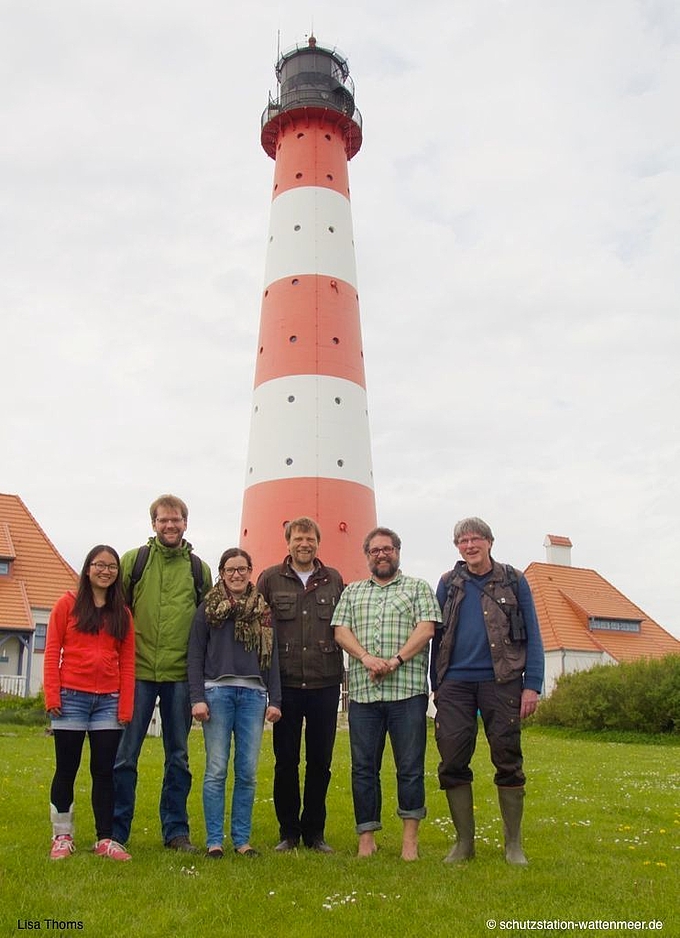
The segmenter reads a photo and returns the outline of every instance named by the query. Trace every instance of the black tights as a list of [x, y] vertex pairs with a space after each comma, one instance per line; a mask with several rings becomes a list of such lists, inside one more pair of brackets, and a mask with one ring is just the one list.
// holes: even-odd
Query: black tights
[[[113, 767], [122, 730], [99, 730], [88, 731], [90, 747], [90, 771], [92, 778], [92, 790], [91, 797], [96, 829], [97, 839], [110, 838], [112, 833], [114, 797], [113, 788]], [[51, 802], [59, 813], [67, 813], [74, 800], [74, 783], [80, 764], [85, 735], [85, 731], [63, 730], [54, 730], [56, 761], [56, 769], [51, 788]]]

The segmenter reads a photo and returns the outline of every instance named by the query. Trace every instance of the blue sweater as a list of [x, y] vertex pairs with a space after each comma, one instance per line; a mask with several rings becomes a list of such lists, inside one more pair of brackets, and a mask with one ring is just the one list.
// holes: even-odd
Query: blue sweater
[[[455, 680], [472, 682], [491, 681], [495, 678], [485, 623], [480, 600], [480, 592], [489, 578], [491, 571], [483, 576], [476, 576], [468, 571], [469, 576], [476, 583], [465, 590], [458, 612], [453, 652], [445, 680]], [[518, 578], [518, 603], [523, 616], [527, 634], [526, 650], [527, 654], [523, 687], [541, 693], [544, 673], [544, 658], [540, 632], [531, 590], [524, 576]], [[437, 589], [437, 598], [443, 611], [448, 593], [447, 585], [441, 579]]]

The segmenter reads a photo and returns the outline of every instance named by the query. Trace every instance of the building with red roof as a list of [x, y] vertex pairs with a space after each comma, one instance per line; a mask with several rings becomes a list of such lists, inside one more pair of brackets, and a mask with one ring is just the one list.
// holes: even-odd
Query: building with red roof
[[615, 663], [642, 658], [657, 658], [671, 653], [680, 654], [680, 642], [593, 569], [571, 567], [571, 540], [566, 537], [548, 535], [544, 543], [547, 555], [547, 563], [532, 562], [524, 572], [533, 593], [545, 651], [546, 663], [545, 693], [550, 694], [558, 677], [566, 673], [586, 669], [598, 664]]
[[67, 590], [77, 588], [78, 575], [59, 553], [18, 495], [0, 494], [0, 691], [26, 696], [36, 694], [41, 687], [46, 630], [51, 610], [57, 599]]

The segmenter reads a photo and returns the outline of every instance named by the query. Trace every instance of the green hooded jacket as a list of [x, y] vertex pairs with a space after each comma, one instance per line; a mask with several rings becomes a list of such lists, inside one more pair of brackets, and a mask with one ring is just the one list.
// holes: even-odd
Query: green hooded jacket
[[[168, 548], [159, 543], [155, 536], [148, 540], [150, 552], [140, 580], [135, 586], [132, 607], [135, 629], [135, 646], [136, 652], [135, 679], [159, 682], [187, 681], [187, 652], [190, 629], [196, 609], [196, 597], [190, 559], [192, 545], [184, 539], [179, 548]], [[125, 552], [121, 559], [121, 567], [123, 591], [127, 592], [138, 548]], [[211, 587], [212, 579], [208, 565], [203, 562], [203, 597]]]

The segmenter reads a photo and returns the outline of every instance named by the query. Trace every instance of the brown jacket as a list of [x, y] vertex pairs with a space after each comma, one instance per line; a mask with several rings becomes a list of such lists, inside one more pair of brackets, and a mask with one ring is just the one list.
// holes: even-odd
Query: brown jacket
[[341, 575], [336, 569], [325, 567], [318, 559], [305, 587], [290, 565], [290, 555], [281, 564], [268, 568], [261, 573], [256, 586], [270, 606], [277, 637], [282, 687], [314, 689], [336, 685], [342, 681], [344, 671], [343, 652], [335, 642], [331, 621], [335, 607], [344, 587]]

